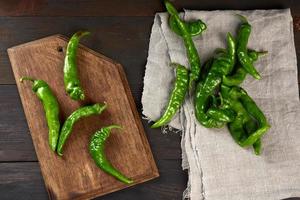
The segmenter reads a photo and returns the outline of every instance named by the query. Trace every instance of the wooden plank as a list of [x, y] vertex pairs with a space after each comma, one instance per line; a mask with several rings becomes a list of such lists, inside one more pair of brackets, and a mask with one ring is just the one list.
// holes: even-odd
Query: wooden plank
[[[54, 0], [13, 0], [9, 1], [0, 1], [0, 16], [153, 16], [154, 13], [164, 11], [162, 1], [157, 0], [153, 1], [145, 0], [134, 0], [123, 2], [119, 0], [100, 0], [102, 1], [92, 0], [79, 1], [61, 0], [60, 1]], [[289, 0], [263, 0], [241, 1], [229, 0], [225, 1], [221, 0], [207, 1], [199, 3], [199, 0], [173, 0], [174, 3], [178, 9], [186, 8], [189, 9], [210, 10], [217, 9], [260, 9], [283, 8], [290, 7], [296, 11], [300, 11], [300, 5], [297, 1]]]
[[[105, 55], [119, 61], [123, 66], [129, 82], [136, 103], [140, 106], [140, 100], [143, 83], [144, 70], [147, 57], [148, 47], [151, 28], [153, 21], [153, 17], [85, 17], [81, 18], [75, 17], [34, 17], [0, 17], [0, 78], [0, 84], [15, 84], [15, 82], [11, 69], [6, 50], [8, 48], [22, 43], [41, 38], [50, 34], [54, 34], [61, 33], [66, 35], [70, 35], [79, 29], [86, 29], [91, 31], [93, 34], [82, 42], [94, 50], [101, 52]], [[297, 53], [298, 63], [300, 63], [300, 18], [295, 18], [295, 42]]]
[[0, 120], [0, 162], [15, 161], [32, 161], [37, 160], [34, 150], [26, 121], [21, 104], [19, 96], [17, 89], [15, 85], [2, 85], [0, 88]]
[[[35, 155], [26, 121], [18, 94], [17, 89], [15, 85], [2, 85], [0, 88], [0, 117], [1, 121], [0, 138], [0, 146], [1, 150], [0, 157], [0, 189], [1, 199], [6, 200], [22, 199], [35, 200], [46, 199], [47, 196], [43, 181], [40, 173], [40, 169], [37, 163], [20, 162], [16, 163], [1, 163], [7, 161], [20, 161], [37, 160]], [[186, 174], [181, 169], [181, 165], [180, 134], [161, 134], [159, 129], [150, 129], [146, 120], [142, 120], [148, 137], [151, 148], [160, 172], [160, 178], [154, 180], [129, 189], [116, 192], [100, 198], [102, 200], [113, 200], [117, 199], [128, 200], [140, 199], [142, 196], [144, 200], [161, 199], [180, 199], [183, 191], [186, 185]], [[169, 184], [172, 184], [171, 188], [167, 189]], [[300, 198], [290, 199], [291, 200], [300, 200]]]
[[[0, 68], [4, 66], [4, 68], [0, 69], [1, 74], [0, 79], [2, 84], [13, 84], [14, 80], [10, 68], [6, 53], [6, 48], [24, 42], [43, 37], [46, 35], [57, 33], [62, 33], [69, 35], [78, 28], [85, 26], [91, 26], [91, 24], [83, 24], [76, 26], [76, 18], [69, 26], [69, 17], [52, 20], [47, 20], [45, 16], [46, 22], [56, 22], [51, 24], [51, 28], [56, 31], [47, 30], [47, 24], [39, 23], [35, 27], [36, 19], [22, 18], [0, 18], [1, 23], [0, 32], [0, 47], [0, 60], [1, 63]], [[127, 29], [127, 25], [122, 20], [125, 18], [121, 17], [112, 21], [120, 21], [120, 29], [124, 30], [119, 33], [114, 31], [106, 33], [107, 29], [103, 29], [105, 36], [100, 36], [103, 40], [96, 42], [92, 42], [85, 40], [86, 44], [94, 49], [99, 50], [109, 56], [121, 60], [127, 74], [131, 88], [134, 94], [136, 102], [140, 104], [140, 97], [142, 89], [142, 79], [145, 61], [147, 54], [142, 52], [134, 52], [134, 57], [128, 57], [132, 54], [131, 51], [118, 52], [114, 52], [115, 48], [119, 49], [122, 44], [118, 43], [110, 44], [112, 36], [108, 34], [124, 36], [133, 43], [129, 50], [143, 49], [139, 40], [136, 44], [136, 36], [145, 33], [141, 32], [137, 33]], [[11, 144], [11, 149], [16, 146], [15, 154], [17, 157], [12, 155], [15, 159], [11, 160], [24, 160], [21, 147], [22, 142], [25, 142], [25, 146], [29, 146], [30, 140], [27, 134], [28, 129], [20, 127], [18, 118], [5, 117], [18, 111], [14, 110], [6, 109], [4, 113], [1, 106], [0, 118], [2, 122], [9, 118], [16, 122], [15, 126], [7, 120], [7, 132], [0, 131], [0, 141], [7, 140], [7, 142], [0, 147], [1, 152], [0, 159], [5, 155], [5, 160], [11, 157], [7, 153], [5, 144], [10, 144], [17, 138], [20, 140], [16, 145]], [[292, 7], [293, 14], [299, 16], [298, 1], [286, 1], [261, 1], [241, 2], [232, 0], [226, 1], [207, 1], [200, 4], [198, 0], [184, 1], [176, 1], [174, 3], [181, 3], [185, 8], [189, 3], [189, 8], [200, 8], [211, 7], [211, 9], [222, 8], [221, 6], [230, 7], [235, 6], [246, 9], [255, 8], [261, 8], [262, 3], [269, 8], [281, 8], [283, 4], [287, 3], [288, 7]], [[159, 131], [149, 130], [148, 133], [151, 145], [157, 158], [159, 168], [166, 166], [171, 172], [174, 167], [174, 163], [163, 163], [159, 158], [164, 157], [177, 159], [180, 166], [180, 148], [179, 144], [175, 145], [174, 140], [174, 135], [166, 135], [162, 136]], [[38, 199], [44, 199], [46, 195], [40, 197], [35, 195], [36, 194], [44, 191], [42, 182], [33, 181], [29, 182], [12, 184], [8, 187], [1, 185], [0, 190], [0, 195], [10, 193], [7, 199], [14, 199], [18, 193], [18, 199]], [[135, 188], [143, 187], [144, 183], [142, 185], [112, 194], [98, 199], [113, 197], [111, 199], [149, 199], [157, 192], [148, 187], [143, 190], [139, 189], [135, 190]], [[56, 15], [56, 7], [54, 11], [49, 9], [48, 13], [42, 10], [34, 11], [36, 14], [28, 12], [23, 15], [29, 16], [34, 15], [39, 16]], [[174, 191], [166, 191], [163, 195], [157, 195], [155, 199], [169, 199]], [[13, 6], [19, 1], [13, 0], [11, 1], [1, 1], [0, 6], [1, 11], [8, 11], [1, 3], [5, 2]], [[142, 28], [146, 26], [149, 30], [153, 19], [151, 17], [148, 24], [146, 25], [137, 20], [136, 26]], [[34, 160], [35, 154], [29, 150], [24, 150], [26, 155], [26, 160]], [[182, 187], [181, 191], [174, 190], [179, 194], [172, 199], [180, 199], [186, 182], [182, 181], [179, 185]], [[86, 16], [92, 13], [88, 10], [81, 9], [81, 7], [74, 6], [78, 15], [86, 12]], [[95, 26], [97, 26], [96, 22], [102, 23], [102, 19], [97, 17], [93, 20], [89, 17], [85, 17], [90, 21], [95, 21]], [[25, 130], [16, 132], [27, 136], [23, 139], [21, 135], [17, 134], [16, 137], [12, 135], [16, 129]], [[177, 178], [182, 175], [181, 169], [177, 172], [169, 175]], [[6, 102], [13, 100], [8, 98], [4, 101], [6, 105], [14, 107], [16, 104], [10, 104]], [[93, 16], [105, 14], [105, 12], [99, 12], [96, 8]], [[99, 28], [96, 35], [101, 35], [103, 26], [99, 24]], [[296, 32], [295, 39], [296, 47], [299, 49], [299, 42], [296, 41], [299, 37]], [[23, 12], [22, 8], [18, 8], [19, 11], [14, 10], [20, 17]], [[68, 24], [66, 27], [60, 26], [60, 31], [56, 26], [57, 22], [59, 24]], [[10, 92], [7, 90], [1, 97], [0, 102]], [[148, 41], [143, 41], [146, 45], [143, 51], [147, 51]], [[26, 30], [26, 26], [31, 24], [30, 31]], [[11, 41], [12, 44], [4, 46], [7, 41]], [[120, 13], [109, 11], [113, 15], [117, 15]], [[133, 190], [135, 192], [130, 195], [127, 193]], [[159, 187], [169, 184], [167, 181]], [[249, 8], [242, 5], [251, 4]], [[10, 31], [8, 32], [2, 27], [6, 27]], [[6, 133], [9, 134], [9, 138], [5, 138]], [[57, 0], [58, 6], [62, 5]], [[5, 169], [2, 174], [7, 174]], [[89, 6], [89, 0], [85, 1]], [[69, 11], [66, 16], [72, 14]], [[31, 192], [33, 196], [37, 198], [31, 198]], [[150, 9], [145, 12], [152, 12]], [[8, 166], [13, 169], [15, 166]], [[159, 180], [165, 176], [161, 174], [161, 178]], [[42, 21], [42, 18], [36, 21]], [[14, 109], [23, 109], [17, 107]], [[297, 54], [299, 60], [299, 55], [298, 51]], [[138, 75], [134, 76], [137, 71]], [[1, 85], [0, 90], [4, 87]], [[157, 3], [155, 0], [151, 2]], [[135, 15], [130, 13], [127, 15]], [[123, 41], [127, 44], [127, 40]], [[24, 169], [18, 168], [20, 171]], [[120, 7], [123, 5], [120, 2]], [[127, 13], [127, 10], [122, 11]], [[22, 119], [25, 120], [23, 115]], [[45, 3], [43, 6], [47, 6]], [[29, 22], [31, 19], [32, 23]], [[18, 176], [22, 177], [23, 175]]]
[[[86, 199], [102, 195], [128, 187], [98, 169], [88, 154], [88, 146], [90, 135], [103, 126], [115, 123], [123, 126], [122, 134], [113, 134], [108, 141], [106, 152], [112, 163], [119, 169], [134, 180], [134, 184], [141, 183], [158, 176], [158, 172], [155, 164], [136, 109], [121, 65], [85, 47], [81, 46], [78, 51], [78, 68], [81, 82], [87, 97], [84, 103], [99, 102], [108, 102], [109, 108], [100, 116], [95, 116], [84, 119], [77, 123], [69, 140], [65, 147], [63, 159], [55, 155], [49, 148], [47, 138], [48, 129], [45, 121], [44, 112], [38, 99], [32, 93], [30, 84], [21, 84], [18, 80], [17, 84], [35, 148], [50, 199]], [[64, 118], [81, 105], [83, 104], [72, 100], [65, 94], [63, 82], [63, 65], [64, 53], [57, 50], [66, 47], [67, 41], [64, 37], [56, 35], [8, 49], [8, 52], [16, 80], [23, 76], [31, 76], [45, 80], [50, 84], [60, 103], [61, 113]]]
[[[160, 172], [160, 178], [129, 188], [125, 190], [118, 191], [96, 199], [107, 200], [114, 200], [118, 199], [127, 200], [141, 199], [142, 196], [144, 200], [151, 200], [155, 199], [159, 200], [168, 199], [181, 199], [183, 190], [185, 189], [186, 180], [186, 173], [182, 172], [180, 160], [167, 160], [161, 159], [159, 164]], [[44, 185], [40, 170], [39, 164], [36, 162], [28, 162], [22, 163], [0, 163], [0, 192], [1, 200], [36, 200], [47, 199], [47, 192]]]
[[[135, 94], [135, 88], [140, 87], [143, 79], [144, 69], [145, 63], [147, 56], [149, 39], [153, 17], [124, 17], [120, 18], [116, 17], [85, 17], [81, 18], [75, 17], [28, 17], [24, 18], [16, 17], [0, 17], [0, 75], [0, 84], [15, 84], [15, 82], [6, 51], [7, 48], [23, 43], [44, 37], [50, 35], [60, 33], [66, 35], [70, 35], [80, 29], [90, 30], [93, 34], [82, 42], [92, 49], [98, 51], [111, 58], [117, 60], [123, 65], [129, 81], [130, 86]], [[135, 99], [137, 103], [140, 99]], [[141, 93], [136, 94], [141, 96]]]
[[36, 162], [25, 162], [23, 163], [0, 163], [0, 195], [2, 200], [20, 200], [18, 199], [26, 200], [30, 200], [47, 199], [47, 194], [40, 171], [39, 164]]
[[[96, 200], [141, 200], [139, 199], [148, 200], [163, 200], [172, 199], [176, 200], [182, 198], [182, 192], [184, 191], [187, 179], [186, 178], [187, 173], [181, 170], [181, 160], [161, 160], [159, 168], [160, 168], [160, 178], [123, 190], [95, 199]], [[36, 200], [47, 199], [47, 195], [41, 175], [39, 166], [37, 162], [27, 162], [23, 163], [0, 163], [0, 188], [1, 200]], [[289, 198], [288, 200], [300, 200], [300, 198]]]
[[[32, 142], [26, 120], [20, 100], [16, 85], [0, 85], [0, 111], [1, 109], [0, 116], [0, 162], [29, 161], [37, 161], [37, 159]], [[161, 134], [161, 131], [158, 129], [151, 129], [147, 121], [143, 119], [143, 125], [148, 137], [149, 142], [152, 149], [153, 154], [157, 156], [158, 165], [160, 160], [165, 159], [174, 159], [181, 160], [180, 138], [180, 134]], [[139, 113], [141, 113], [141, 107], [138, 108]]]

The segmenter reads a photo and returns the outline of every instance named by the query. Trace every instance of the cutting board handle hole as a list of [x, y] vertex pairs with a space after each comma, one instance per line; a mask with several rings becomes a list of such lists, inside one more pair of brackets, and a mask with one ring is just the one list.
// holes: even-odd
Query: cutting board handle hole
[[63, 52], [63, 47], [59, 46], [57, 48], [58, 53], [59, 52]]

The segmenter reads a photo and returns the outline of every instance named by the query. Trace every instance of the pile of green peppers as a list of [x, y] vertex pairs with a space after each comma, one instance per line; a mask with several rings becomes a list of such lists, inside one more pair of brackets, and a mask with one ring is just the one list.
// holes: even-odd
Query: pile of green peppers
[[220, 48], [216, 50], [212, 58], [208, 59], [205, 64], [201, 67], [199, 55], [193, 42], [192, 37], [200, 34], [207, 28], [204, 22], [200, 20], [189, 22], [185, 22], [180, 18], [178, 13], [174, 7], [169, 1], [165, 1], [165, 5], [167, 10], [170, 15], [169, 20], [169, 26], [171, 30], [183, 39], [185, 45], [190, 66], [190, 70], [176, 63], [176, 81], [167, 107], [162, 117], [155, 122], [151, 127], [156, 128], [165, 125], [172, 119], [183, 103], [188, 90], [190, 90], [190, 95], [194, 94], [195, 116], [198, 122], [206, 128], [220, 128], [227, 125], [229, 131], [235, 142], [242, 147], [247, 147], [252, 146], [256, 155], [260, 155], [262, 147], [261, 138], [268, 130], [270, 126], [264, 114], [254, 101], [240, 85], [245, 79], [248, 73], [254, 78], [260, 80], [261, 76], [254, 66], [254, 62], [268, 52], [260, 52], [246, 48], [251, 31], [251, 26], [244, 16], [236, 15], [241, 19], [241, 24], [236, 39], [229, 32], [226, 37], [227, 43], [226, 49]]

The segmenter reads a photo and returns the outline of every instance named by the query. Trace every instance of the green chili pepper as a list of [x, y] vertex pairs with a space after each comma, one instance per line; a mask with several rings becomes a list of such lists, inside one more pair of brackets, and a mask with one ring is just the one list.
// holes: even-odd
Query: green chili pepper
[[230, 122], [234, 121], [235, 117], [236, 117], [236, 113], [231, 109], [225, 109], [214, 107], [210, 107], [207, 112], [207, 116], [211, 117], [212, 118], [215, 120], [222, 122]]
[[66, 92], [68, 93], [73, 100], [84, 100], [85, 96], [82, 88], [81, 88], [77, 70], [76, 61], [76, 57], [79, 41], [81, 38], [85, 36], [90, 34], [90, 32], [84, 31], [79, 31], [73, 35], [68, 43], [65, 59], [64, 66], [64, 83]]
[[246, 91], [241, 88], [241, 94], [242, 92], [241, 101], [242, 103], [245, 108], [250, 115], [257, 120], [258, 124], [258, 129], [247, 138], [248, 139], [244, 141], [239, 144], [243, 147], [247, 146], [252, 145], [268, 131], [270, 127], [264, 114], [263, 113], [256, 104], [246, 92]]
[[71, 133], [73, 129], [74, 124], [79, 120], [82, 118], [87, 117], [93, 115], [100, 114], [105, 110], [107, 106], [106, 103], [102, 104], [100, 103], [95, 104], [90, 106], [85, 106], [80, 108], [75, 111], [67, 118], [62, 127], [58, 142], [57, 151], [58, 155], [62, 156], [63, 155], [62, 150], [63, 152], [63, 147], [67, 139]]
[[46, 116], [47, 123], [49, 131], [49, 145], [52, 150], [55, 151], [56, 149], [57, 144], [59, 135], [60, 128], [59, 111], [59, 105], [57, 99], [46, 82], [42, 80], [36, 80], [30, 77], [23, 77], [19, 80], [22, 82], [25, 80], [29, 80], [29, 81], [33, 82], [32, 90], [34, 91], [41, 102], [42, 102]]
[[164, 113], [161, 118], [154, 123], [151, 127], [152, 128], [156, 128], [164, 125], [171, 121], [171, 120], [178, 110], [184, 101], [188, 88], [189, 75], [188, 71], [184, 66], [177, 64], [172, 64], [170, 65], [176, 68], [176, 77], [174, 89], [172, 90], [169, 102], [167, 107]]
[[221, 92], [223, 100], [223, 102], [226, 108], [230, 108], [231, 109], [236, 113], [236, 117], [235, 118], [232, 122], [228, 123], [228, 128], [234, 140], [239, 144], [239, 142], [244, 140], [247, 138], [247, 134], [244, 129], [244, 124], [248, 122], [251, 118], [250, 116], [239, 100], [239, 99], [241, 95], [239, 91], [234, 86], [233, 88], [226, 86], [222, 84], [221, 87]]
[[[188, 22], [184, 22], [187, 28], [189, 33], [191, 36], [195, 36], [199, 35], [204, 31], [205, 31], [207, 27], [205, 23], [202, 20], [198, 19], [199, 20]], [[176, 33], [178, 35], [182, 37], [182, 35], [181, 31], [178, 27], [176, 20], [174, 16], [170, 16], [169, 21], [169, 25], [172, 31]]]
[[203, 82], [207, 76], [211, 68], [212, 64], [214, 60], [215, 59], [211, 58], [207, 60], [204, 64], [201, 70], [201, 73], [199, 78], [199, 82]]
[[238, 33], [237, 48], [237, 54], [239, 61], [245, 70], [252, 76], [256, 79], [260, 79], [261, 77], [259, 73], [257, 71], [252, 63], [250, 58], [247, 52], [247, 47], [248, 41], [251, 31], [251, 25], [250, 25], [245, 17], [241, 15], [236, 15], [239, 16], [242, 22]]
[[177, 11], [175, 8], [169, 1], [165, 0], [165, 6], [168, 12], [174, 19], [174, 20], [177, 24], [178, 29], [179, 29], [185, 45], [188, 59], [190, 64], [190, 71], [191, 71], [189, 79], [189, 89], [193, 88], [194, 82], [198, 80], [200, 73], [200, 66], [201, 68], [200, 58], [198, 54], [197, 50], [193, 42], [192, 37], [186, 24], [181, 20]]
[[[253, 120], [249, 120], [245, 125], [245, 131], [247, 132], [248, 136], [249, 136], [258, 129], [257, 123], [255, 119], [251, 119]], [[261, 154], [262, 144], [260, 137], [253, 145], [254, 151], [256, 155], [260, 155]]]
[[199, 82], [196, 88], [195, 105], [195, 114], [198, 121], [204, 126], [208, 128], [215, 127], [221, 127], [225, 125], [225, 121], [231, 121], [234, 117], [231, 112], [226, 112], [229, 110], [224, 110], [220, 109], [217, 113], [214, 109], [209, 111], [209, 98], [216, 93], [217, 90], [222, 81], [222, 77], [227, 74], [231, 71], [235, 63], [235, 43], [234, 39], [229, 32], [227, 35], [227, 48], [226, 52], [222, 52], [213, 60], [212, 65], [205, 79]]
[[242, 66], [237, 66], [237, 70], [236, 71], [233, 75], [229, 76], [223, 76], [222, 82], [226, 85], [231, 86], [237, 86], [239, 85], [245, 80], [247, 73], [244, 68], [240, 67]]
[[[240, 146], [244, 147], [248, 146], [253, 145], [256, 155], [260, 154], [261, 148], [261, 143], [260, 139], [266, 132], [270, 127], [264, 115], [255, 103], [242, 88], [238, 87], [230, 87], [223, 85], [221, 87], [221, 92], [225, 102], [229, 105], [229, 107], [237, 113], [237, 116], [233, 122], [228, 124], [229, 131], [235, 140]], [[254, 120], [257, 122], [252, 122]], [[258, 123], [258, 126], [255, 124]]]
[[[222, 84], [223, 83], [229, 86], [237, 86], [241, 84], [245, 79], [247, 74], [247, 72], [239, 63], [237, 66], [236, 64], [236, 68], [233, 73], [233, 74], [227, 76], [223, 76]], [[266, 51], [260, 52], [259, 52], [252, 50], [248, 50], [248, 55], [252, 63], [256, 61], [259, 57], [264, 55], [268, 53]]]
[[105, 172], [116, 178], [122, 182], [128, 184], [134, 183], [133, 182], [133, 181], [125, 176], [120, 172], [112, 166], [112, 165], [107, 159], [104, 152], [106, 139], [109, 137], [111, 129], [116, 128], [120, 129], [121, 127], [117, 125], [111, 125], [106, 127], [105, 127], [95, 133], [92, 137], [90, 141], [89, 148], [90, 155], [91, 155], [97, 166]]

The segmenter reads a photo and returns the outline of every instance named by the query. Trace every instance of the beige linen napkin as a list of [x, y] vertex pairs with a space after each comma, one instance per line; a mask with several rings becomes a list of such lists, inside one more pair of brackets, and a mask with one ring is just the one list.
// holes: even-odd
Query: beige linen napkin
[[[293, 35], [292, 17], [289, 9], [281, 10], [229, 11], [191, 11], [187, 10], [182, 14], [185, 20], [201, 19], [207, 24], [208, 28], [202, 35], [193, 38], [201, 58], [202, 63], [209, 58], [217, 47], [225, 47], [226, 32], [230, 32], [235, 36], [240, 23], [239, 19], [233, 14], [238, 13], [246, 16], [253, 27], [248, 47], [258, 50], [265, 50], [269, 51], [268, 55], [262, 58], [255, 64], [263, 78], [259, 81], [255, 80], [249, 76], [242, 85], [265, 113], [272, 127], [268, 133], [263, 137], [263, 152], [261, 156], [256, 156], [251, 149], [243, 149], [234, 142], [227, 129], [206, 129], [197, 122], [194, 115], [193, 99], [188, 96], [180, 111], [169, 125], [182, 131], [182, 167], [189, 170], [189, 179], [186, 190], [183, 194], [183, 198], [214, 200], [270, 200], [286, 198], [294, 196], [300, 196], [300, 111], [297, 78], [297, 66]], [[162, 113], [168, 101], [170, 91], [173, 86], [174, 70], [168, 66], [170, 62], [176, 62], [189, 67], [184, 45], [181, 39], [169, 29], [167, 22], [168, 17], [167, 13], [158, 13], [155, 17], [150, 40], [148, 56], [144, 81], [144, 89], [142, 98], [143, 114], [152, 121], [158, 119]]]

